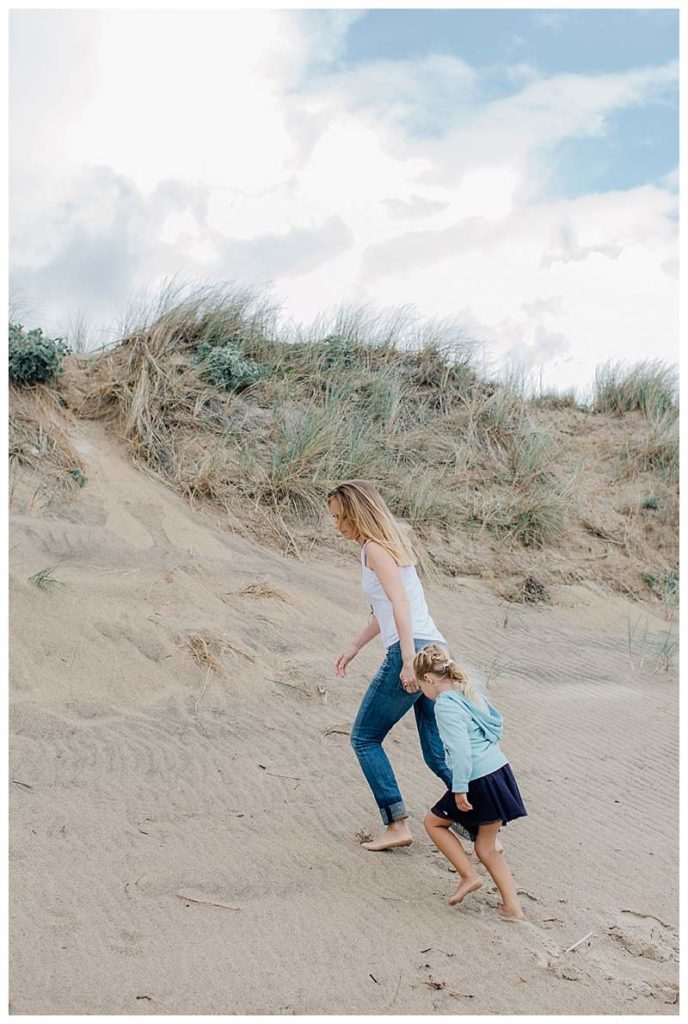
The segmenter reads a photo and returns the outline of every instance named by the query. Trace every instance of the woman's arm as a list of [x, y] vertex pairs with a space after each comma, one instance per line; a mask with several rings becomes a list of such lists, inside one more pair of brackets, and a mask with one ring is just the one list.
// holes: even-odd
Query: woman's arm
[[376, 636], [380, 634], [380, 626], [372, 611], [369, 620], [367, 624], [353, 642], [351, 646], [355, 648], [357, 653]]
[[364, 646], [380, 633], [380, 627], [375, 617], [372, 613], [369, 622], [351, 644], [337, 659], [335, 663], [335, 673], [339, 676], [345, 676], [347, 666], [352, 659], [357, 655]]
[[415, 678], [413, 663], [415, 656], [414, 642], [409, 602], [397, 564], [393, 557], [378, 543], [370, 541], [366, 549], [367, 564], [375, 573], [392, 605], [394, 618], [400, 641], [403, 665], [401, 676], [402, 685], [409, 692], [415, 692], [420, 688]]

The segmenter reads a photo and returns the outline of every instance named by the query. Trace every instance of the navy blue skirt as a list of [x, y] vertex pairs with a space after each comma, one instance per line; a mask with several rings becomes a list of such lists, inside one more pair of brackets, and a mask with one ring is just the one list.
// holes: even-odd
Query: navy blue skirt
[[449, 791], [430, 809], [436, 816], [450, 820], [458, 826], [458, 831], [474, 842], [480, 825], [489, 824], [499, 821], [503, 825], [514, 819], [526, 816], [527, 812], [510, 765], [506, 764], [495, 772], [469, 782], [467, 794], [467, 798], [473, 809], [463, 812], [458, 809], [453, 792]]

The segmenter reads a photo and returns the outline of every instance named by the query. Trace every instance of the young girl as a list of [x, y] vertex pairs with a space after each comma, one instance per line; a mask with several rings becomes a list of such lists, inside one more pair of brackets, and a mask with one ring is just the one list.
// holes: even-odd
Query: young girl
[[434, 640], [443, 643], [444, 639], [430, 615], [415, 567], [415, 557], [409, 542], [375, 486], [366, 480], [344, 481], [328, 494], [328, 505], [335, 525], [344, 538], [360, 546], [363, 590], [372, 609], [372, 618], [351, 644], [335, 661], [336, 674], [344, 677], [348, 665], [366, 644], [379, 634], [386, 649], [386, 657], [363, 698], [351, 732], [351, 743], [377, 804], [386, 830], [363, 847], [373, 852], [409, 845], [412, 841], [406, 808], [394, 773], [382, 743], [393, 726], [413, 707], [423, 755], [428, 766], [449, 786], [451, 779], [435, 719], [433, 702], [422, 694], [414, 672], [415, 652]]
[[511, 919], [522, 919], [524, 915], [517, 896], [516, 885], [503, 855], [495, 845], [501, 825], [527, 814], [513, 774], [499, 743], [502, 733], [502, 716], [488, 701], [471, 687], [466, 676], [439, 645], [433, 644], [416, 653], [414, 670], [424, 695], [435, 703], [435, 717], [452, 775], [452, 784], [446, 793], [425, 817], [426, 832], [457, 871], [462, 881], [448, 903], [454, 906], [482, 886], [482, 881], [458, 839], [448, 827], [457, 822], [474, 842], [475, 852], [494, 880], [503, 901], [502, 915]]

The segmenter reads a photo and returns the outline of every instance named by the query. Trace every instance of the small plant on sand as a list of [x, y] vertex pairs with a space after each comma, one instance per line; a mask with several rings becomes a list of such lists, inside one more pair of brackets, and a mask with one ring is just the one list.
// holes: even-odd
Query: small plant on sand
[[660, 576], [654, 573], [644, 572], [640, 573], [641, 578], [646, 585], [661, 599], [664, 610], [664, 618], [668, 621], [672, 619], [678, 603], [679, 593], [679, 575], [678, 570], [670, 570]]
[[259, 381], [262, 375], [261, 367], [253, 360], [243, 355], [232, 344], [215, 345], [203, 340], [198, 346], [193, 361], [198, 367], [201, 375], [217, 387], [227, 391], [241, 392]]
[[44, 568], [29, 577], [29, 581], [33, 583], [40, 588], [47, 590], [65, 588], [65, 584], [54, 576], [54, 571], [58, 565], [53, 565]]
[[69, 470], [69, 474], [79, 487], [83, 487], [87, 483], [87, 478], [79, 467], [74, 467]]
[[53, 381], [62, 371], [62, 360], [70, 351], [69, 347], [63, 339], [52, 339], [44, 337], [41, 329], [36, 329], [26, 332], [21, 324], [9, 324], [9, 374], [11, 381], [17, 384], [36, 384]]
[[658, 510], [659, 506], [659, 500], [654, 496], [648, 496], [642, 500], [640, 504], [642, 509], [654, 510]]
[[658, 635], [656, 646], [657, 663], [658, 667], [661, 671], [668, 672], [672, 665], [676, 653], [678, 649], [678, 645], [671, 628]]

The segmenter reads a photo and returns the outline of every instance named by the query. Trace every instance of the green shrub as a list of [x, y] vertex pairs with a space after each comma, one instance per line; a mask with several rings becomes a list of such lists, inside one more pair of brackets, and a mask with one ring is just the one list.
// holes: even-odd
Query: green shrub
[[72, 477], [79, 487], [83, 487], [87, 483], [87, 479], [80, 468], [76, 467], [69, 470], [70, 476]]
[[323, 361], [325, 369], [338, 368], [351, 368], [360, 365], [361, 346], [354, 339], [333, 334], [323, 339], [317, 346], [323, 352]]
[[244, 356], [229, 344], [215, 346], [206, 341], [199, 343], [193, 362], [199, 366], [201, 374], [218, 388], [236, 392], [244, 390], [257, 382], [262, 376], [261, 367], [253, 360]]
[[9, 372], [10, 380], [18, 384], [32, 384], [52, 381], [63, 371], [61, 364], [64, 357], [70, 350], [64, 339], [52, 339], [44, 337], [41, 329], [36, 329], [26, 332], [21, 324], [9, 324]]

